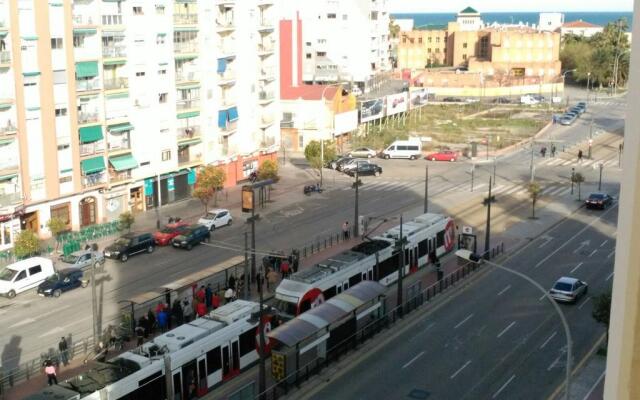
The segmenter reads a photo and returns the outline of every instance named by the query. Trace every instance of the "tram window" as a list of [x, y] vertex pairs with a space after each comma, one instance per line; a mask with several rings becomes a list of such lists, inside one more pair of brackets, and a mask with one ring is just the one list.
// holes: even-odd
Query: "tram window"
[[361, 281], [364, 274], [361, 275], [359, 272], [358, 274], [356, 274], [350, 278], [348, 283], [349, 287], [352, 287]]
[[438, 232], [436, 236], [436, 247], [438, 247], [438, 248], [444, 245], [444, 238], [445, 230]]
[[337, 292], [339, 295], [342, 291], [342, 286], [338, 285], [337, 288]]
[[181, 375], [180, 373], [176, 373], [173, 377], [173, 381], [174, 398], [176, 399], [180, 399], [182, 383], [181, 385]]
[[207, 375], [209, 375], [221, 368], [221, 351], [219, 346], [207, 352], [206, 356], [207, 362]]
[[327, 300], [335, 296], [336, 294], [336, 288], [337, 287], [333, 286], [324, 291], [324, 293], [325, 300]]
[[404, 260], [403, 260], [405, 265], [409, 264], [410, 260], [409, 251], [409, 249], [405, 249], [404, 252]]
[[428, 239], [425, 239], [418, 243], [418, 256], [421, 257], [422, 257], [428, 254]]
[[369, 270], [368, 273], [368, 280], [373, 280], [373, 270]]
[[251, 352], [252, 351], [256, 350], [256, 332], [254, 327], [245, 332], [240, 335], [240, 355], [243, 356]]
[[308, 299], [301, 302], [300, 307], [300, 312], [301, 314], [307, 311], [311, 308], [311, 303]]
[[345, 291], [349, 288], [349, 284], [348, 282], [344, 282], [346, 283], [343, 283], [343, 291]]
[[397, 271], [398, 267], [399, 259], [399, 253], [395, 253], [394, 255], [380, 263], [378, 267], [378, 281]]
[[362, 281], [367, 280], [367, 273], [365, 272], [363, 272], [361, 278]]

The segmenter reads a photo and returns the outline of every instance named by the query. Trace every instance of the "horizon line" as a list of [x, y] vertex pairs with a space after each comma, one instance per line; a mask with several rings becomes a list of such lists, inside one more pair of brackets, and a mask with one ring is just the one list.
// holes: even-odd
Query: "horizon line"
[[[480, 12], [481, 16], [484, 13], [502, 13], [506, 14], [511, 13], [551, 13], [555, 12], [564, 13], [622, 13], [620, 12], [629, 13], [633, 13], [633, 9], [631, 10], [617, 10], [609, 11], [599, 10], [567, 11], [560, 10], [556, 11], [530, 11], [532, 10], [524, 11], [488, 11]], [[431, 14], [456, 14], [460, 11], [439, 11], [435, 12], [427, 11], [407, 11], [404, 10], [400, 11], [390, 11], [391, 14], [398, 13], [408, 13]]]

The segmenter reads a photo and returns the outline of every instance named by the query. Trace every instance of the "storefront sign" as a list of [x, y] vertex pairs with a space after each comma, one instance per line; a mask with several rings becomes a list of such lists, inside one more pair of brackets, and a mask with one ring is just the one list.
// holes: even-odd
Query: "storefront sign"
[[191, 185], [195, 184], [196, 180], [196, 173], [194, 169], [193, 169], [189, 171], [187, 179], [187, 183], [190, 185]]
[[175, 190], [175, 185], [174, 178], [175, 177], [171, 176], [167, 179], [167, 190], [171, 192]]
[[153, 179], [145, 179], [144, 182], [144, 192], [145, 196], [153, 196], [154, 192]]

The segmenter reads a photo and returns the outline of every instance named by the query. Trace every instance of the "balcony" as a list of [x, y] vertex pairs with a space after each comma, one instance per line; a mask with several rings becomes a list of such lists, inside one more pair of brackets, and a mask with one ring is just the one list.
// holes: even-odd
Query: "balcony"
[[117, 78], [105, 78], [104, 82], [104, 86], [105, 90], [109, 90], [122, 89], [128, 88], [128, 78], [124, 77], [121, 77]]
[[11, 61], [11, 55], [10, 51], [0, 51], [0, 64], [9, 64]]
[[17, 132], [17, 128], [15, 124], [12, 120], [7, 120], [5, 124], [1, 125], [0, 126], [0, 135], [11, 135], [16, 133]]
[[274, 5], [274, 0], [258, 0], [257, 3], [258, 6], [261, 7], [271, 6]]
[[102, 49], [102, 54], [104, 58], [121, 58], [126, 57], [126, 47], [124, 46], [104, 46]]
[[80, 112], [78, 115], [78, 122], [79, 124], [83, 124], [94, 123], [99, 121], [100, 117], [98, 112]]
[[272, 102], [274, 99], [274, 93], [271, 91], [260, 91], [259, 94], [259, 100], [261, 103], [265, 103]]
[[110, 171], [109, 176], [109, 180], [111, 184], [124, 182], [132, 179], [132, 175], [131, 170], [127, 170], [120, 172]]
[[259, 55], [268, 55], [272, 54], [275, 50], [275, 48], [274, 43], [268, 43], [266, 44], [258, 44], [258, 51]]
[[122, 15], [120, 14], [115, 14], [111, 15], [101, 15], [102, 25], [112, 26], [116, 25], [114, 26], [122, 25]]
[[271, 116], [262, 116], [260, 122], [260, 128], [265, 129], [274, 124], [274, 118]]
[[131, 146], [130, 145], [130, 138], [128, 134], [126, 135], [119, 135], [125, 137], [120, 138], [116, 136], [110, 136], [108, 140], [109, 140], [108, 145], [108, 152], [115, 152], [125, 150], [130, 150]]
[[176, 71], [176, 82], [200, 81], [200, 75], [196, 72], [190, 71], [192, 72]]
[[228, 85], [234, 83], [235, 83], [236, 77], [235, 71], [229, 70], [227, 70], [223, 73], [218, 73], [218, 84], [221, 85]]
[[222, 6], [231, 7], [235, 6], [235, 0], [215, 0], [215, 4], [219, 6]]
[[192, 42], [181, 42], [175, 43], [174, 41], [174, 52], [179, 54], [196, 53], [198, 52], [198, 48], [196, 40]]
[[198, 20], [198, 15], [196, 14], [181, 13], [179, 14], [174, 14], [174, 24], [177, 25], [192, 25], [197, 24]]
[[3, 207], [12, 205], [22, 203], [23, 199], [22, 198], [22, 193], [18, 192], [19, 193], [12, 193], [0, 194], [0, 207]]
[[225, 109], [233, 106], [236, 105], [237, 101], [236, 101], [235, 97], [230, 95], [229, 97], [225, 96], [224, 95], [221, 99], [221, 108]]
[[258, 29], [260, 31], [273, 31], [274, 29], [274, 22], [264, 17], [260, 19]]
[[87, 188], [92, 187], [103, 185], [106, 183], [106, 176], [107, 176], [105, 172], [99, 172], [101, 173], [96, 173], [83, 176], [82, 177], [82, 182], [83, 188]]
[[74, 15], [73, 16], [73, 21], [74, 25], [93, 25], [95, 24], [92, 16], [85, 15], [81, 14], [76, 14]]
[[184, 110], [188, 109], [199, 108], [200, 106], [200, 100], [201, 99], [197, 98], [196, 99], [192, 99], [178, 100], [176, 103], [177, 110]]
[[220, 130], [222, 133], [227, 135], [232, 133], [236, 131], [237, 129], [237, 120], [235, 121], [228, 121], [225, 127], [220, 128]]
[[223, 45], [217, 47], [218, 53], [218, 58], [230, 58], [235, 56], [236, 52], [236, 50], [230, 45]]
[[216, 19], [216, 28], [218, 32], [229, 31], [234, 30], [235, 28], [233, 19], [230, 17], [223, 17], [220, 19]]
[[84, 157], [104, 152], [104, 140], [100, 140], [95, 142], [91, 143], [80, 144], [80, 157]]
[[100, 88], [100, 83], [99, 79], [93, 79], [89, 80], [83, 79], [81, 80], [76, 80], [76, 90], [79, 91], [84, 91], [99, 90]]
[[202, 155], [200, 154], [196, 154], [192, 156], [187, 153], [188, 154], [181, 154], [179, 151], [178, 158], [178, 164], [181, 166], [185, 165], [190, 164], [198, 163], [202, 161]]
[[275, 79], [275, 67], [271, 66], [267, 67], [261, 68], [259, 79], [265, 81], [270, 81]]
[[187, 127], [183, 127], [177, 128], [176, 132], [178, 141], [185, 140], [193, 139], [201, 137], [201, 135], [200, 126], [191, 126]]

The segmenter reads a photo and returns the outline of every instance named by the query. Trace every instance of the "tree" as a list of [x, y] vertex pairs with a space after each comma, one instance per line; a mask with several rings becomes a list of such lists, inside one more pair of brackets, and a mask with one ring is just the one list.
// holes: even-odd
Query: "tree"
[[222, 189], [226, 180], [226, 175], [225, 171], [218, 167], [212, 166], [203, 167], [198, 174], [192, 196], [200, 200], [204, 207], [205, 213], [208, 211], [208, 204], [213, 198], [215, 206], [217, 203], [217, 192]]
[[[321, 143], [318, 141], [311, 141], [305, 148], [304, 152], [306, 160], [308, 161], [311, 167], [319, 171], [323, 167], [323, 163], [321, 155]], [[336, 151], [332, 143], [325, 143], [324, 146], [323, 157], [325, 162], [334, 159], [336, 156]]]
[[135, 218], [131, 212], [127, 211], [122, 213], [119, 216], [119, 223], [122, 230], [126, 230], [130, 232], [132, 226], [135, 222]]
[[537, 200], [541, 191], [541, 187], [539, 183], [534, 181], [533, 181], [528, 184], [527, 189], [529, 194], [532, 201], [532, 214], [531, 219], [535, 219], [535, 208]]
[[578, 201], [582, 200], [581, 199], [581, 182], [582, 184], [585, 180], [584, 176], [580, 173], [578, 172], [574, 174], [573, 173], [572, 179], [573, 183], [577, 184], [578, 194]]
[[61, 233], [67, 230], [67, 222], [57, 217], [53, 217], [46, 224], [52, 235], [56, 241], [55, 249], [58, 250], [59, 244], [59, 237]]
[[391, 38], [398, 38], [398, 36], [401, 30], [400, 26], [396, 23], [395, 18], [390, 18], [389, 21], [389, 33]]
[[608, 335], [610, 319], [610, 315], [612, 295], [611, 291], [608, 291], [597, 296], [593, 298], [593, 305], [592, 316], [596, 321], [605, 325], [607, 330], [607, 338], [608, 340]]
[[258, 179], [261, 180], [271, 179], [275, 182], [279, 181], [278, 170], [278, 165], [275, 161], [271, 160], [265, 160], [259, 168], [258, 171]]
[[20, 259], [35, 255], [39, 253], [40, 249], [40, 241], [37, 235], [33, 231], [29, 230], [22, 230], [18, 235], [15, 240], [14, 245], [14, 253], [16, 258]]

